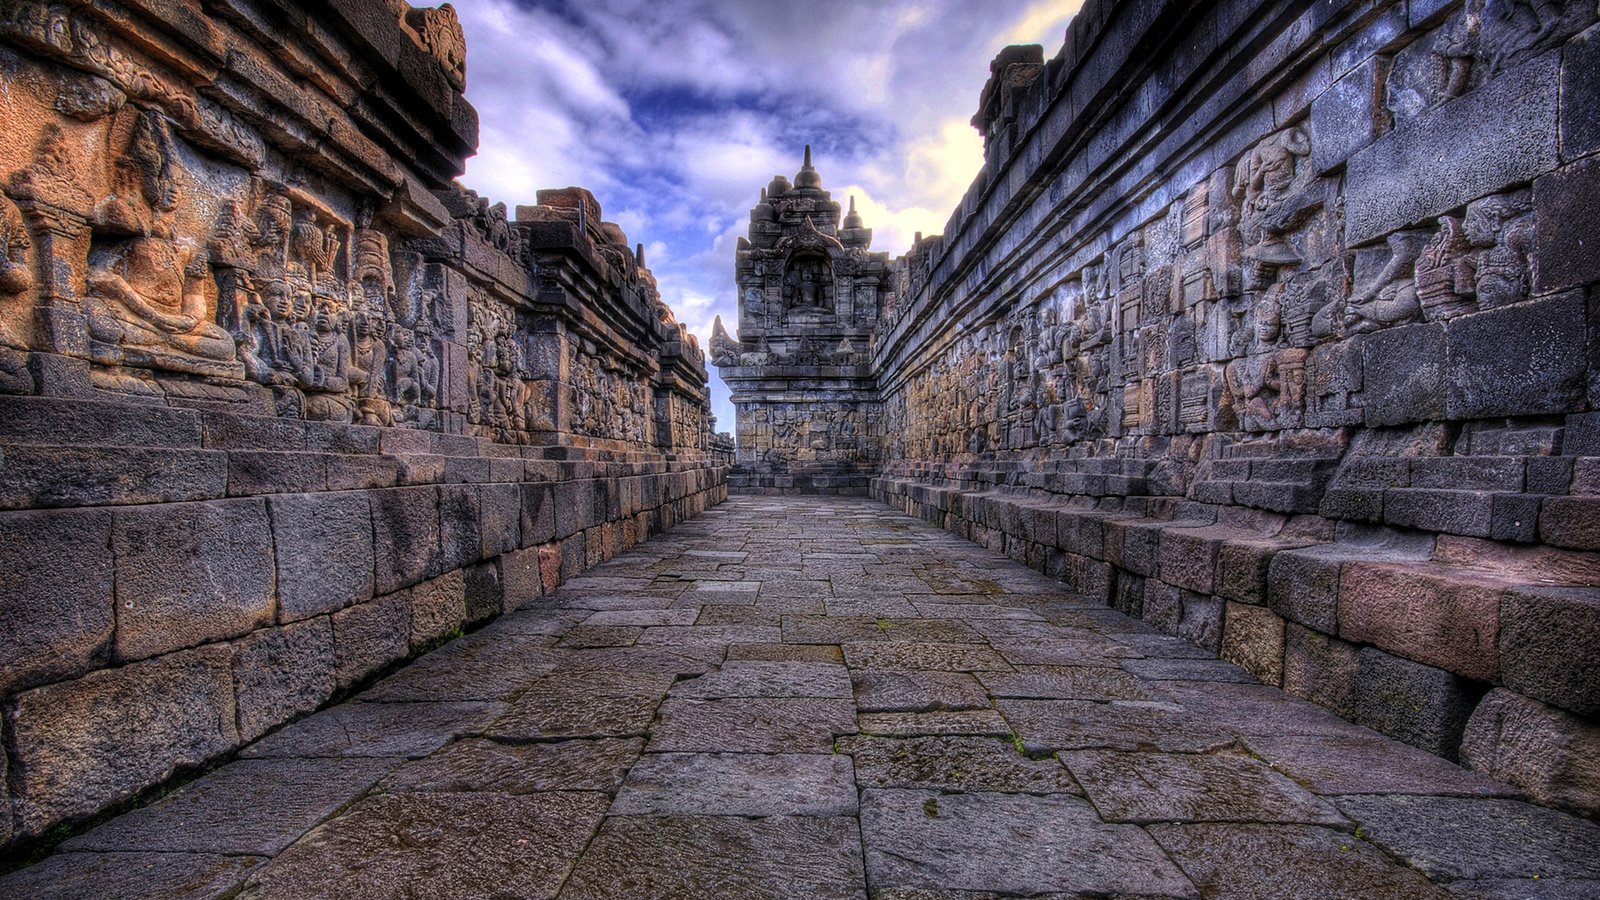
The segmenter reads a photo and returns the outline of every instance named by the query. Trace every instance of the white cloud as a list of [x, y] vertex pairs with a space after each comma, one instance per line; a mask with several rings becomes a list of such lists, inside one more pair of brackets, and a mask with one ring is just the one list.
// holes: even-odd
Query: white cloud
[[[480, 150], [461, 180], [493, 200], [528, 205], [539, 188], [581, 185], [590, 189], [633, 242], [646, 243], [646, 258], [675, 314], [708, 345], [714, 316], [737, 322], [732, 246], [746, 232], [749, 208], [775, 172], [794, 177], [804, 142], [816, 144], [815, 161], [826, 185], [843, 204], [853, 192], [866, 225], [874, 230], [874, 249], [903, 253], [915, 232], [938, 233], [981, 165], [981, 142], [968, 123], [993, 56], [1008, 42], [1041, 42], [1052, 56], [1081, 0], [893, 0], [874, 3], [840, 0], [785, 3], [744, 0], [454, 0], [468, 40], [468, 96], [481, 114]], [[714, 398], [721, 428], [734, 427], [725, 389], [714, 376]]]

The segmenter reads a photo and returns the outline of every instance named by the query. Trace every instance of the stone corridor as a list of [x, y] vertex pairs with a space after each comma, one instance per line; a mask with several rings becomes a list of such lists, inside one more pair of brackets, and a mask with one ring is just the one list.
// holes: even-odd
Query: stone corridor
[[454, 640], [338, 705], [274, 731], [207, 776], [66, 841], [52, 857], [0, 879], [0, 897], [626, 897], [745, 898], [1060, 896], [1221, 897], [1575, 897], [1600, 895], [1600, 826], [1518, 800], [1511, 789], [1256, 683], [1230, 665], [1115, 612], [1066, 595], [1055, 581], [871, 501], [846, 499], [739, 497], [569, 582], [552, 598]]

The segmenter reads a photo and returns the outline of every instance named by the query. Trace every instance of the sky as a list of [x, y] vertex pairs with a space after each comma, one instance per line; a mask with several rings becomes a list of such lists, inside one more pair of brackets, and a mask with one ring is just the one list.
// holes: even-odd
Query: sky
[[[809, 142], [824, 187], [846, 208], [851, 195], [874, 237], [872, 250], [903, 254], [917, 233], [938, 234], [982, 165], [981, 139], [970, 124], [991, 60], [1007, 43], [1040, 43], [1054, 57], [1082, 0], [453, 0], [467, 40], [467, 96], [480, 114], [480, 146], [460, 181], [496, 203], [534, 204], [539, 188], [585, 186], [644, 253], [666, 301], [706, 348], [718, 314], [732, 331], [738, 319], [733, 255], [761, 189], [779, 172], [793, 180]], [[734, 431], [734, 416], [726, 388], [710, 366], [717, 431]]]

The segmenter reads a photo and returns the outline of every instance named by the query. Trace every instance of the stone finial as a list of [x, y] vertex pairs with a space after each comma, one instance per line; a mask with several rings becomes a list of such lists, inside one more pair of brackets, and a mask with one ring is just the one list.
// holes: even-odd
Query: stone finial
[[807, 144], [804, 151], [804, 161], [801, 169], [795, 178], [794, 185], [796, 189], [820, 189], [822, 185], [820, 174], [812, 167], [811, 145]]

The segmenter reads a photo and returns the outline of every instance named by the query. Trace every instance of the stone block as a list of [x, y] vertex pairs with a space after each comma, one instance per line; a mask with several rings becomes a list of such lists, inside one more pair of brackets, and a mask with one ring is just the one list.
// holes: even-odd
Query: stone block
[[111, 513], [104, 509], [0, 512], [0, 696], [18, 688], [77, 675], [106, 662], [114, 625]]
[[1469, 536], [1488, 537], [1492, 532], [1494, 494], [1484, 491], [1413, 488], [1396, 488], [1384, 492], [1384, 521], [1390, 525]]
[[482, 542], [481, 557], [487, 559], [522, 547], [521, 530], [521, 511], [522, 505], [521, 486], [516, 484], [488, 484], [479, 486], [481, 519], [480, 530]]
[[1270, 610], [1259, 606], [1228, 602], [1225, 609], [1220, 655], [1222, 659], [1239, 666], [1263, 684], [1278, 686], [1283, 683], [1285, 644], [1285, 621]]
[[568, 481], [555, 484], [553, 495], [554, 507], [555, 539], [564, 540], [594, 524], [593, 497], [592, 487], [585, 481]]
[[1219, 652], [1223, 634], [1223, 622], [1224, 602], [1221, 598], [1187, 591], [1180, 591], [1182, 603], [1182, 616], [1174, 632], [1178, 636], [1213, 653]]
[[1502, 683], [1510, 689], [1583, 716], [1600, 717], [1600, 591], [1593, 588], [1569, 588], [1540, 585], [1514, 588], [1504, 593], [1500, 614], [1499, 648]]
[[228, 483], [228, 496], [246, 496], [280, 493], [305, 493], [327, 490], [326, 454], [304, 452], [277, 452], [234, 450], [227, 453]]
[[1291, 622], [1286, 624], [1283, 670], [1283, 688], [1289, 693], [1318, 704], [1346, 718], [1353, 718], [1355, 714], [1356, 681], [1359, 669], [1358, 651], [1355, 646]]
[[[1581, 404], [1586, 392], [1586, 382], [1585, 301], [1581, 292], [1575, 291], [1451, 319], [1446, 331], [1446, 415], [1452, 419], [1534, 415], [1566, 412]], [[1582, 258], [1600, 258], [1599, 245], [1587, 252], [1580, 246], [1541, 249], [1539, 272], [1547, 265], [1560, 266], [1566, 252]], [[1586, 199], [1596, 210], [1590, 226], [1600, 230], [1600, 162], [1594, 166], [1596, 176]], [[1600, 278], [1600, 267], [1583, 278]], [[1541, 241], [1546, 231], [1541, 222]]]
[[193, 411], [141, 404], [104, 403], [72, 399], [7, 395], [0, 397], [0, 442], [7, 445], [36, 444], [63, 446], [90, 446], [176, 448], [199, 448], [201, 444], [200, 414]]
[[233, 671], [239, 736], [242, 742], [252, 741], [280, 723], [315, 709], [328, 699], [334, 688], [333, 676], [336, 663], [333, 629], [327, 616], [306, 621], [257, 631], [234, 643]]
[[1600, 550], [1600, 496], [1587, 496], [1575, 495], [1562, 497], [1546, 497], [1541, 504], [1539, 523], [1539, 533], [1545, 542], [1557, 546], [1585, 550]]
[[394, 457], [365, 454], [328, 454], [324, 456], [327, 472], [327, 485], [329, 490], [338, 491], [366, 490], [393, 487], [400, 483], [400, 461]]
[[444, 639], [459, 631], [466, 621], [465, 590], [465, 573], [459, 569], [409, 588], [406, 593], [411, 612], [410, 639], [412, 650], [418, 650]]
[[279, 622], [287, 622], [327, 613], [371, 599], [374, 589], [374, 550], [371, 509], [367, 495], [357, 492], [336, 492], [332, 493], [279, 495], [268, 499], [275, 550]]
[[1346, 178], [1346, 240], [1352, 246], [1372, 241], [1395, 229], [1429, 221], [1472, 200], [1533, 179], [1555, 167], [1557, 160], [1557, 102], [1560, 78], [1560, 54], [1552, 51], [1463, 95], [1424, 112], [1350, 158]]
[[1311, 167], [1319, 174], [1343, 165], [1350, 156], [1372, 143], [1379, 133], [1381, 102], [1380, 60], [1369, 55], [1366, 60], [1344, 74], [1310, 104]]
[[[130, 447], [100, 448], [12, 445], [4, 448], [4, 480], [0, 484], [0, 509], [172, 503], [225, 497], [227, 482], [227, 455], [221, 452]], [[63, 472], [72, 472], [72, 478], [62, 478]]]
[[520, 484], [520, 495], [521, 547], [531, 547], [553, 540], [555, 535], [555, 508], [553, 486], [541, 483]]
[[432, 487], [411, 487], [373, 491], [368, 494], [373, 526], [375, 551], [375, 591], [379, 594], [391, 593], [440, 572], [440, 526], [437, 489]]
[[1568, 807], [1584, 813], [1600, 808], [1600, 726], [1501, 687], [1487, 694], [1470, 716], [1460, 750], [1461, 763], [1528, 792], [1530, 798], [1541, 804]]
[[347, 607], [331, 616], [334, 646], [334, 685], [336, 689], [344, 689], [408, 655], [410, 650], [411, 617], [410, 598], [406, 591]]
[[1356, 682], [1354, 720], [1388, 736], [1454, 761], [1469, 716], [1483, 692], [1481, 687], [1442, 669], [1394, 656], [1372, 647], [1360, 648]]
[[1203, 593], [1212, 592], [1218, 555], [1221, 544], [1221, 537], [1208, 529], [1174, 527], [1163, 530], [1159, 543], [1159, 572], [1162, 580], [1186, 589]]
[[274, 610], [274, 565], [270, 527], [265, 500], [256, 498], [115, 509], [112, 536], [117, 604], [116, 655], [119, 660], [140, 659], [182, 648], [241, 635], [272, 621]]
[[477, 624], [490, 620], [506, 611], [504, 600], [504, 588], [501, 569], [503, 561], [498, 557], [493, 559], [467, 567], [463, 570], [465, 583], [465, 615], [468, 624]]
[[1340, 573], [1346, 556], [1333, 547], [1286, 551], [1275, 554], [1269, 564], [1267, 600], [1270, 609], [1286, 619], [1327, 634], [1336, 634]]
[[447, 572], [476, 562], [482, 558], [484, 550], [483, 523], [478, 485], [466, 484], [462, 485], [444, 485], [439, 488], [439, 516], [440, 552], [438, 572]]
[[1505, 584], [1484, 577], [1478, 570], [1399, 564], [1357, 562], [1346, 563], [1341, 572], [1338, 609], [1338, 636], [1352, 642], [1373, 644], [1410, 660], [1427, 663], [1470, 678], [1491, 681], [1499, 675], [1498, 637], [1500, 600]]
[[1561, 158], [1566, 163], [1600, 150], [1600, 26], [1594, 26], [1569, 41], [1563, 49], [1561, 95], [1559, 117]]
[[238, 746], [231, 672], [232, 647], [213, 645], [151, 659], [26, 691], [13, 697], [7, 718], [16, 766], [12, 771], [19, 834], [38, 836], [60, 822], [85, 817], [168, 778], [178, 767], [198, 765]]
[[1362, 344], [1362, 372], [1365, 421], [1368, 426], [1397, 425], [1439, 419], [1445, 414], [1445, 331], [1439, 323], [1386, 328], [1368, 335]]

